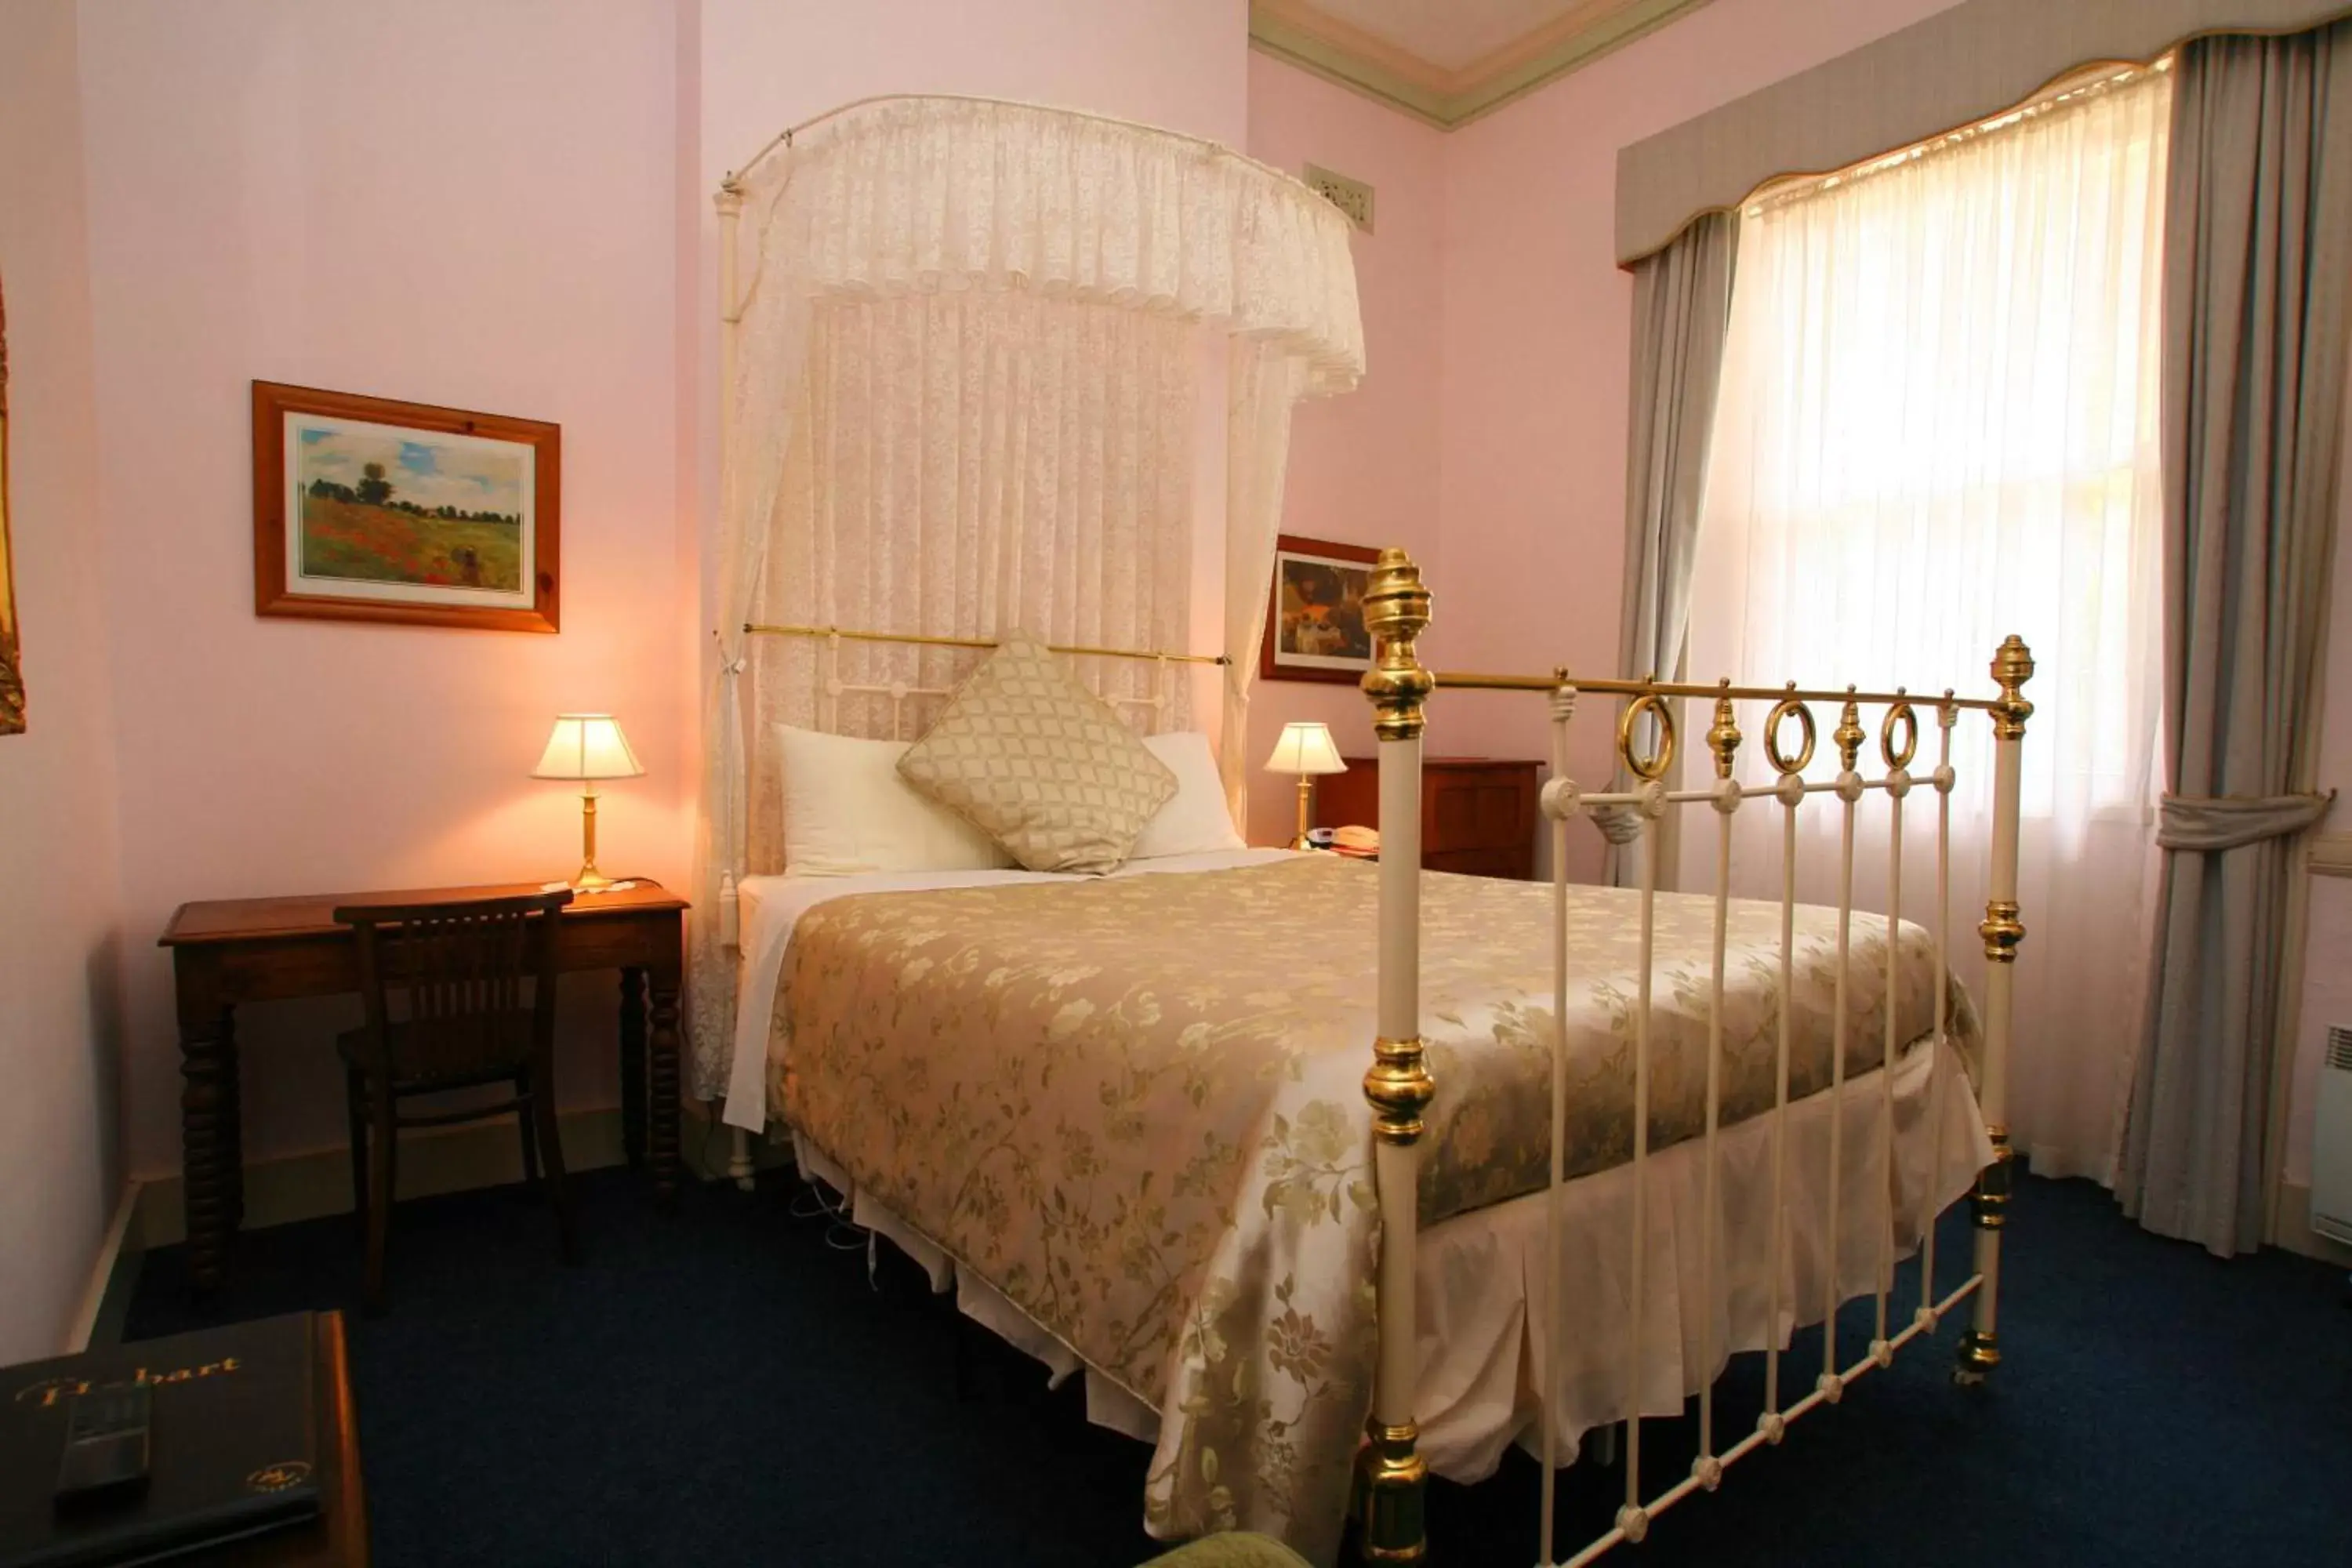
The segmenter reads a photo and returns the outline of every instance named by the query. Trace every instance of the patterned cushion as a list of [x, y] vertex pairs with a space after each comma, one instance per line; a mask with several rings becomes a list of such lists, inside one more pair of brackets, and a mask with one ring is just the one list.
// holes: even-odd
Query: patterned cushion
[[1126, 858], [1139, 832], [1177, 788], [1177, 779], [1107, 703], [1078, 683], [1044, 647], [1019, 634], [1007, 634], [992, 655], [965, 681], [936, 722], [898, 761], [898, 771], [913, 786], [980, 827], [1031, 871], [1100, 872], [1113, 869]]

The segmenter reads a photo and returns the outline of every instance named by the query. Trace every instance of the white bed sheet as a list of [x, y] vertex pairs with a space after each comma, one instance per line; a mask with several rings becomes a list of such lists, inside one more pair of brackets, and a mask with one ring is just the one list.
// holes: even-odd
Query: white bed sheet
[[[849, 876], [751, 876], [739, 883], [740, 966], [734, 1047], [723, 1118], [727, 1124], [757, 1133], [766, 1129], [766, 1058], [776, 991], [792, 931], [802, 916], [824, 901], [863, 893], [1087, 880], [1080, 875], [1002, 870], [877, 873]], [[1287, 858], [1293, 851], [1278, 848], [1240, 848], [1131, 860], [1108, 875], [1115, 877], [1210, 871], [1248, 866]]]
[[[1886, 1214], [1882, 1074], [1874, 1071], [1791, 1106], [1787, 1121], [1787, 1235], [1776, 1330], [1769, 1285], [1772, 1117], [1760, 1115], [1720, 1133], [1719, 1262], [1707, 1291], [1699, 1289], [1705, 1188], [1704, 1142], [1694, 1138], [1653, 1156], [1646, 1207], [1643, 1415], [1671, 1415], [1737, 1352], [1758, 1350], [1822, 1319], [1829, 1274], [1827, 1198], [1832, 1104], [1842, 1107], [1843, 1143], [1836, 1271], [1840, 1301], [1870, 1293], [1876, 1277]], [[1438, 1475], [1467, 1484], [1486, 1478], [1514, 1441], [1539, 1455], [1548, 1366], [1549, 1194], [1536, 1193], [1448, 1219], [1423, 1233], [1416, 1267], [1420, 1450]], [[1562, 1463], [1574, 1460], [1582, 1434], [1633, 1413], [1626, 1305], [1633, 1184], [1628, 1164], [1567, 1182], [1559, 1191], [1563, 1242], [1559, 1269], [1565, 1354], [1551, 1413]], [[823, 1149], [794, 1131], [799, 1165], [845, 1195], [850, 1218], [906, 1251], [966, 1314], [1047, 1366], [1053, 1384], [1083, 1371], [1089, 1419], [1148, 1443], [1156, 1442], [1162, 1415], [1135, 1391], [1087, 1363], [992, 1287], [884, 1205], [864, 1194]], [[1992, 1153], [1983, 1120], [1954, 1051], [1915, 1049], [1895, 1066], [1895, 1251], [1908, 1258], [1924, 1226], [1965, 1193]], [[1916, 1300], [1890, 1300], [1890, 1326], [1908, 1325]], [[1715, 1361], [1701, 1361], [1701, 1331], [1711, 1312]], [[1850, 1339], [1841, 1346], [1842, 1365], [1861, 1358], [1867, 1347]], [[1955, 1284], [1966, 1260], [1938, 1273]]]

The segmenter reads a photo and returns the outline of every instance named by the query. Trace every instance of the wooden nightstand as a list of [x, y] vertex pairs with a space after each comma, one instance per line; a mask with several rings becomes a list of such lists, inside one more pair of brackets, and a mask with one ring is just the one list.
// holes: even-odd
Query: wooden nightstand
[[[1534, 876], [1534, 844], [1540, 764], [1533, 760], [1425, 757], [1423, 765], [1423, 866], [1428, 869], [1526, 879]], [[1376, 759], [1347, 758], [1348, 772], [1321, 779], [1318, 792], [1318, 826], [1378, 825], [1378, 764]]]

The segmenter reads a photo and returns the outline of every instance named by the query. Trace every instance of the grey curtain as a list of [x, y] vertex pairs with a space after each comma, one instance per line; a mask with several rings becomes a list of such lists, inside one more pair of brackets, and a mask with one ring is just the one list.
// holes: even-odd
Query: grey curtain
[[2150, 1004], [2129, 1107], [2117, 1191], [2126, 1209], [2151, 1231], [2198, 1241], [2223, 1257], [2259, 1246], [2263, 1226], [2263, 1140], [2277, 1047], [2279, 975], [2295, 835], [2326, 809], [2315, 785], [2347, 339], [2352, 318], [2352, 23], [2283, 37], [2220, 37], [2186, 45], [2178, 60], [2168, 183], [2163, 363], [2167, 799], [2158, 839], [2165, 850]]
[[[1618, 671], [1624, 676], [1675, 676], [1681, 663], [1706, 452], [1717, 404], [1736, 256], [1737, 215], [1721, 211], [1698, 216], [1667, 246], [1635, 263], [1622, 603]], [[1638, 847], [1618, 837], [1634, 823], [1622, 817], [1601, 824], [1611, 835], [1607, 875], [1621, 885], [1639, 880]], [[1662, 832], [1662, 885], [1675, 862]]]

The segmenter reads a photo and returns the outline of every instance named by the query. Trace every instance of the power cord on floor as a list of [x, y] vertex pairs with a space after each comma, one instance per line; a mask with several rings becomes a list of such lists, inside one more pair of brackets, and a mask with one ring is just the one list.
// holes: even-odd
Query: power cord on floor
[[871, 1273], [873, 1232], [851, 1219], [847, 1200], [829, 1198], [825, 1185], [813, 1176], [804, 1179], [803, 1191], [795, 1196], [787, 1210], [791, 1217], [797, 1220], [824, 1219], [826, 1223], [825, 1246], [835, 1250], [868, 1252]]

